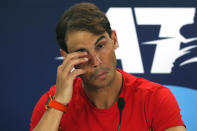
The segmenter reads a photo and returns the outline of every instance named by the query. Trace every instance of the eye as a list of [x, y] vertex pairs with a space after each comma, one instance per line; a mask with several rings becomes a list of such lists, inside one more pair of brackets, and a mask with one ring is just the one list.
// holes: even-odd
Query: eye
[[97, 47], [99, 49], [103, 48], [104, 46], [104, 44], [98, 44]]
[[79, 52], [87, 52], [87, 50], [83, 48], [81, 49], [76, 50]]

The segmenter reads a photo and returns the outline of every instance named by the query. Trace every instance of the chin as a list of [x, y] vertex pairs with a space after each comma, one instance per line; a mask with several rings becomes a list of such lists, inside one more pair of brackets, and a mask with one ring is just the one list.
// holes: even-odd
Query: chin
[[98, 81], [100, 82], [96, 82], [91, 85], [95, 85], [93, 86], [100, 88], [104, 88], [109, 86], [111, 83], [111, 81]]
[[115, 78], [109, 76], [104, 79], [94, 80], [90, 80], [87, 82], [86, 83], [87, 86], [94, 89], [99, 89], [109, 87], [114, 79]]

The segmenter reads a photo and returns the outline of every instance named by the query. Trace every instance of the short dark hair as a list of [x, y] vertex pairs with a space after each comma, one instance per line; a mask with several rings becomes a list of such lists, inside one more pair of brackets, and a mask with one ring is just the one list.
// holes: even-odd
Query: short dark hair
[[88, 31], [94, 34], [98, 35], [103, 33], [106, 31], [109, 35], [111, 37], [112, 30], [108, 19], [107, 18], [104, 12], [103, 12], [95, 5], [91, 3], [78, 3], [80, 4], [76, 4], [64, 12], [63, 16], [60, 18], [56, 26], [56, 38], [61, 49], [62, 49], [67, 52], [68, 52], [67, 46], [66, 43], [66, 34], [72, 31]]

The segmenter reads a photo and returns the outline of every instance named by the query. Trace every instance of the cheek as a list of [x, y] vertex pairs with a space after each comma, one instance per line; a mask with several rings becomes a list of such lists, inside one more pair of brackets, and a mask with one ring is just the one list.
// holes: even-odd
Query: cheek
[[116, 58], [115, 53], [113, 49], [109, 49], [107, 50], [103, 50], [103, 52], [101, 54], [102, 58], [101, 56], [101, 59], [104, 65], [106, 64], [109, 65], [113, 65], [114, 63], [115, 60], [116, 62]]

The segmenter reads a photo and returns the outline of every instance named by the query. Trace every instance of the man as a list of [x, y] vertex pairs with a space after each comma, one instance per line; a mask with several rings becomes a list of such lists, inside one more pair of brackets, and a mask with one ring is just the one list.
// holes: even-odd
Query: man
[[119, 130], [126, 131], [145, 131], [149, 130], [156, 131], [186, 131], [183, 121], [181, 119], [180, 110], [176, 101], [169, 89], [160, 85], [149, 81], [142, 78], [138, 78], [116, 68], [116, 58], [114, 50], [118, 47], [116, 32], [111, 30], [110, 24], [104, 13], [98, 9], [95, 5], [88, 3], [81, 3], [73, 6], [68, 10], [64, 14], [59, 21], [56, 29], [58, 42], [60, 46], [60, 52], [64, 59], [63, 63], [57, 68], [57, 78], [56, 85], [51, 87], [49, 91], [43, 95], [37, 104], [33, 112], [31, 120], [31, 130], [38, 131], [53, 131], [57, 130], [68, 131], [115, 131]]

